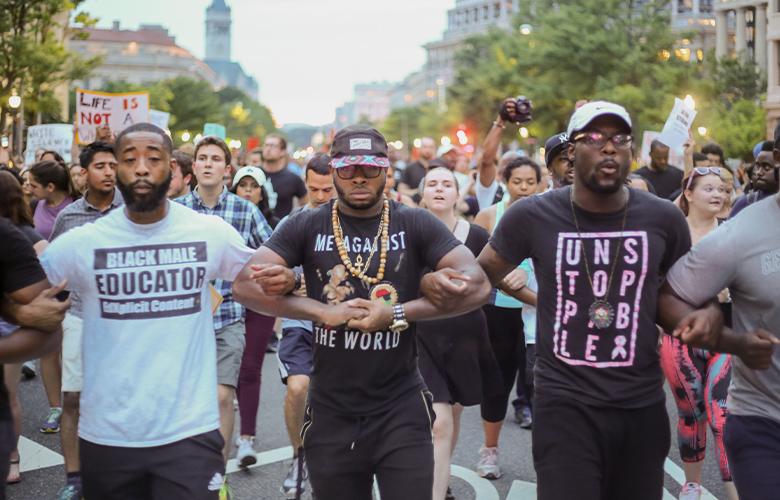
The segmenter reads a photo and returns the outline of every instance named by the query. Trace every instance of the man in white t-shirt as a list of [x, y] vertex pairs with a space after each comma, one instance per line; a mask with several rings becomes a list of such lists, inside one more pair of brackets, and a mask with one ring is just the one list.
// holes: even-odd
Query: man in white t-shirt
[[223, 483], [224, 467], [216, 389], [216, 358], [209, 281], [215, 279], [233, 280], [252, 254], [236, 230], [219, 218], [201, 214], [165, 199], [175, 162], [170, 138], [157, 126], [141, 122], [124, 130], [116, 140], [117, 183], [127, 205], [92, 223], [68, 231], [50, 245], [40, 260], [52, 281], [68, 280], [68, 288], [80, 296], [83, 309], [83, 363], [84, 377], [79, 430], [83, 488], [85, 498], [114, 499], [217, 499]]

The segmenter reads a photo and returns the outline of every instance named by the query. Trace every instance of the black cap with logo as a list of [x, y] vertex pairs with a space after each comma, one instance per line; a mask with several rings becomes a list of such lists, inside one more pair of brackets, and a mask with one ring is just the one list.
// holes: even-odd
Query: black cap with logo
[[374, 128], [363, 125], [352, 125], [342, 129], [335, 135], [331, 149], [331, 167], [338, 168], [353, 165], [364, 165], [388, 168], [390, 165], [387, 142], [382, 134]]

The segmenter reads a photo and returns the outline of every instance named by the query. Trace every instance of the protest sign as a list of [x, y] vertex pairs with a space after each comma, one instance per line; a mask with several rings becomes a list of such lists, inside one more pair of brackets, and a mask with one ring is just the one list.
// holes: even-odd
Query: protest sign
[[149, 121], [153, 124], [163, 129], [167, 131], [170, 115], [169, 113], [153, 109], [149, 109]]
[[132, 124], [149, 121], [149, 96], [147, 92], [110, 93], [80, 89], [76, 89], [77, 104], [76, 108], [76, 123], [78, 130], [78, 143], [85, 144], [95, 141], [96, 127], [108, 125], [114, 134], [117, 134]]
[[680, 150], [689, 137], [689, 132], [697, 113], [693, 107], [679, 98], [675, 98], [675, 104], [658, 138], [658, 140], [668, 146], [673, 150]]
[[203, 131], [203, 136], [215, 136], [223, 140], [227, 139], [226, 138], [226, 129], [224, 125], [213, 123], [205, 123]]
[[26, 165], [32, 165], [36, 160], [35, 155], [38, 150], [50, 150], [55, 151], [64, 158], [66, 162], [71, 162], [71, 150], [73, 135], [73, 126], [69, 124], [47, 124], [43, 125], [35, 125], [27, 128], [27, 147], [24, 160]]

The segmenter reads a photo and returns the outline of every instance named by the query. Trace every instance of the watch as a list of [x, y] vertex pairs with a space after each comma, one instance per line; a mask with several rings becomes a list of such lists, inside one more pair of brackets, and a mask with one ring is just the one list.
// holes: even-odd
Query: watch
[[393, 307], [393, 321], [388, 328], [395, 333], [398, 333], [405, 330], [409, 328], [409, 324], [405, 316], [403, 304], [394, 304]]

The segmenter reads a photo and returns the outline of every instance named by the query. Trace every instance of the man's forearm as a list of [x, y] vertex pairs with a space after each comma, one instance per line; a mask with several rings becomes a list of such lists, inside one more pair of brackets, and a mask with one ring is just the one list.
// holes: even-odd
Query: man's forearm
[[260, 286], [250, 280], [236, 281], [233, 286], [233, 297], [242, 305], [253, 311], [270, 316], [312, 321], [320, 321], [324, 309], [327, 305], [312, 299], [295, 295], [271, 296], [265, 294]]
[[404, 304], [404, 311], [408, 321], [418, 321], [448, 318], [460, 315], [474, 310], [487, 303], [491, 290], [489, 283], [484, 274], [480, 272], [472, 276], [465, 272], [471, 279], [467, 284], [467, 289], [456, 298], [448, 301], [446, 307], [438, 308], [426, 298], [422, 297]]
[[40, 315], [41, 310], [33, 304], [16, 304], [9, 300], [2, 300], [2, 317], [8, 322], [19, 326], [50, 333], [53, 332], [59, 328], [60, 322], [55, 320], [49, 315]]
[[0, 363], [19, 363], [42, 356], [57, 349], [61, 342], [62, 337], [61, 330], [49, 333], [27, 328], [20, 328], [9, 335], [0, 338]]

